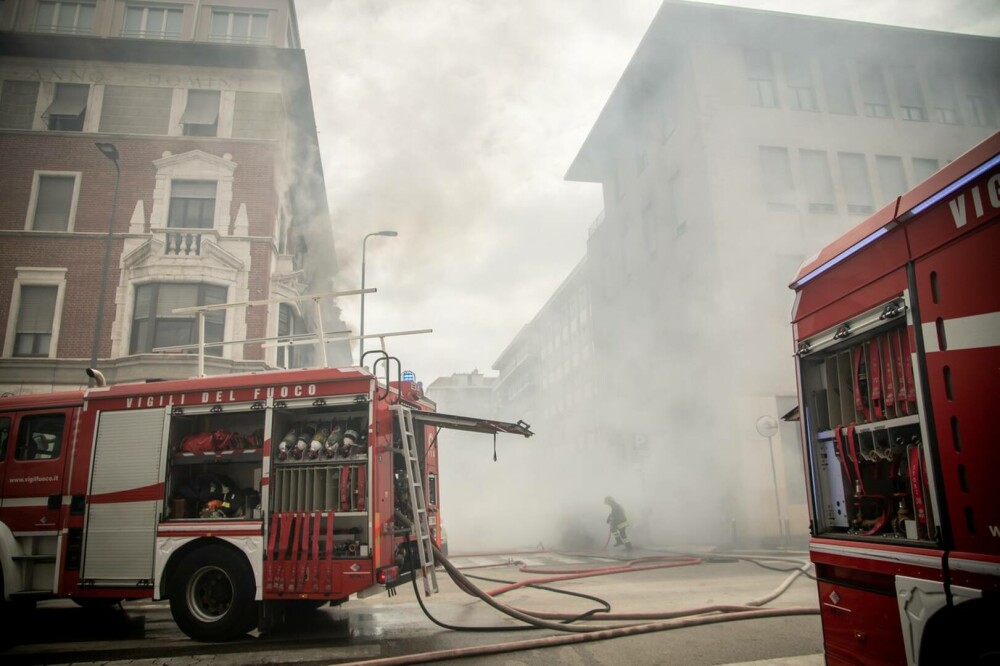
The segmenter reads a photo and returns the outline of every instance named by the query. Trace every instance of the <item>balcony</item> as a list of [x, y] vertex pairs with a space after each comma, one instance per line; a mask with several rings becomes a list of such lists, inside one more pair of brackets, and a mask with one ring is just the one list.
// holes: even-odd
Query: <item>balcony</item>
[[154, 234], [162, 239], [164, 255], [184, 257], [201, 257], [205, 237], [218, 240], [219, 233], [213, 229], [179, 228], [162, 228], [153, 230]]

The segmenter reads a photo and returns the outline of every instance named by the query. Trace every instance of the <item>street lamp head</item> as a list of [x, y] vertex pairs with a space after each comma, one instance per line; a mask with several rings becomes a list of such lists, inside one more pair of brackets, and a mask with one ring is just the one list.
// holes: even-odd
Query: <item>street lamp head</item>
[[104, 155], [114, 162], [116, 162], [119, 158], [119, 154], [115, 145], [111, 143], [96, 142], [95, 145]]
[[380, 231], [375, 234], [381, 236], [394, 237], [399, 236], [397, 232], [393, 230], [383, 230], [385, 231]]

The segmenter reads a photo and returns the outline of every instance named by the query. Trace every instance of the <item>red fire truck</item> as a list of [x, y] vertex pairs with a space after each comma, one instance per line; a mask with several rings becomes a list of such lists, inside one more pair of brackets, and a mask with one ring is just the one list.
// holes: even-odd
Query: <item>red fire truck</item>
[[1000, 132], [957, 159], [808, 260], [791, 286], [796, 292], [793, 321], [805, 466], [810, 495], [811, 557], [816, 569], [827, 664], [953, 664], [998, 663], [1000, 656], [1000, 445], [991, 421], [1000, 413]]
[[[112, 386], [0, 399], [0, 586], [4, 602], [13, 605], [66, 596], [86, 607], [139, 598], [168, 599], [176, 624], [194, 640], [228, 640], [275, 621], [291, 608], [308, 609], [378, 592], [410, 575], [423, 575], [426, 594], [436, 590], [432, 542], [440, 544], [440, 497], [436, 438], [441, 428], [531, 436], [529, 426], [436, 413], [417, 383], [378, 377], [360, 367], [270, 372]], [[388, 368], [394, 358], [379, 359]]]

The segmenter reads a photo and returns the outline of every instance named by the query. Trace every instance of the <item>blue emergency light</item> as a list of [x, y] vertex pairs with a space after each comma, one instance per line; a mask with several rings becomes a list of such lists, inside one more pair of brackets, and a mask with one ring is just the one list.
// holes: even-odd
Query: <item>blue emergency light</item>
[[415, 381], [415, 373], [412, 371], [404, 371], [402, 374], [402, 380], [404, 381], [411, 382]]

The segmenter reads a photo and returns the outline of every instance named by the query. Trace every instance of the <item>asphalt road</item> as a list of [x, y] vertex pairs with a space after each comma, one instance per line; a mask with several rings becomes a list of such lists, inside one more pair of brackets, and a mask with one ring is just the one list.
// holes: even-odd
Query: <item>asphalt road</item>
[[[4, 628], [6, 645], [0, 655], [3, 664], [128, 664], [136, 666], [159, 664], [336, 664], [498, 644], [511, 648], [524, 641], [564, 640], [568, 633], [547, 629], [516, 630], [521, 624], [461, 592], [442, 570], [437, 574], [440, 593], [424, 599], [432, 615], [445, 624], [462, 627], [492, 627], [500, 631], [461, 631], [439, 627], [423, 615], [411, 586], [401, 587], [394, 597], [383, 595], [309, 613], [292, 619], [270, 635], [223, 644], [197, 643], [186, 638], [173, 623], [166, 602], [126, 602], [122, 608], [104, 612], [86, 611], [66, 601], [45, 602], [33, 613], [22, 613]], [[452, 660], [453, 664], [603, 664], [708, 666], [785, 658], [785, 664], [821, 664], [822, 641], [819, 615], [798, 615], [687, 627], [610, 639]], [[766, 569], [748, 561], [711, 561], [698, 564], [555, 582], [550, 586], [607, 600], [615, 613], [647, 613], [683, 610], [721, 604], [739, 605], [768, 596], [790, 577], [788, 573]], [[514, 582], [551, 576], [553, 571], [618, 566], [619, 561], [548, 552], [454, 557], [453, 562], [467, 574]], [[600, 606], [594, 601], [521, 586], [497, 597], [501, 602], [522, 609], [580, 614]], [[800, 576], [766, 608], [816, 606], [815, 582]], [[591, 624], [622, 626], [643, 621], [610, 622], [602, 619]], [[485, 590], [500, 587], [501, 583], [476, 580]], [[771, 566], [788, 569], [792, 564], [771, 562]], [[519, 571], [518, 561], [534, 570]]]

